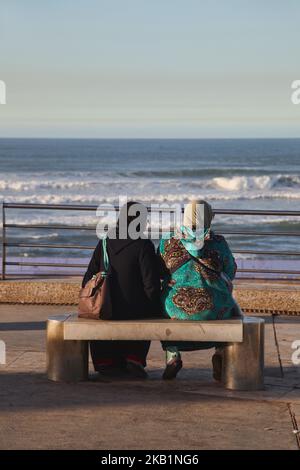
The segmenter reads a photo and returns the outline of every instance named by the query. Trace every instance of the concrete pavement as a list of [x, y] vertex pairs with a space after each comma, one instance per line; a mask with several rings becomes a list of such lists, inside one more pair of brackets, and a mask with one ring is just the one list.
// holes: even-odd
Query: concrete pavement
[[300, 424], [300, 366], [293, 365], [291, 359], [291, 343], [300, 338], [300, 317], [266, 316], [266, 389], [260, 392], [236, 392], [225, 390], [213, 381], [211, 374], [211, 351], [184, 353], [184, 367], [177, 380], [167, 384], [160, 379], [165, 359], [159, 343], [152, 343], [148, 361], [149, 380], [145, 382], [118, 380], [102, 383], [89, 382], [74, 384], [50, 383], [45, 376], [45, 321], [50, 314], [74, 312], [74, 307], [41, 305], [37, 306], [0, 304], [0, 340], [5, 341], [7, 349], [7, 364], [0, 367], [0, 449], [206, 449], [299, 449], [299, 434], [293, 433]]

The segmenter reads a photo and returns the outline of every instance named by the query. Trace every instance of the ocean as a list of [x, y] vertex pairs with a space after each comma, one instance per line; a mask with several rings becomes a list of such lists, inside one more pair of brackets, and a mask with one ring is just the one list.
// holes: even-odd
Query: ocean
[[[203, 198], [208, 200], [214, 208], [300, 210], [300, 139], [210, 139], [204, 140], [176, 139], [172, 140], [156, 139], [114, 139], [101, 140], [93, 139], [0, 139], [0, 199], [7, 202], [65, 204], [90, 204], [117, 203], [120, 195], [146, 203], [170, 204], [187, 202], [191, 198]], [[300, 218], [279, 216], [216, 216], [214, 224], [216, 230], [248, 230], [300, 232]], [[67, 224], [79, 226], [94, 226], [98, 221], [95, 212], [73, 212], [42, 210], [8, 210], [7, 223], [42, 224]], [[51, 230], [33, 229], [10, 229], [8, 233], [11, 241], [82, 244], [94, 247], [97, 241], [95, 231], [64, 231], [56, 228]], [[299, 250], [299, 237], [258, 236], [227, 236], [233, 250], [253, 249], [262, 250]], [[10, 248], [9, 254], [16, 256], [49, 256], [49, 248], [19, 248]], [[90, 250], [68, 250], [68, 255], [74, 257], [89, 256]], [[51, 251], [51, 255], [66, 256], [66, 250], [56, 249]]]

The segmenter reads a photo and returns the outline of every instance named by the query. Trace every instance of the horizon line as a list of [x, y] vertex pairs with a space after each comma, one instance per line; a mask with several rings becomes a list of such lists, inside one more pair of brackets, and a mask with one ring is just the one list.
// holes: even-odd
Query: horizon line
[[274, 137], [268, 136], [260, 137], [194, 137], [92, 137], [60, 136], [55, 137], [43, 136], [39, 137], [35, 136], [0, 136], [0, 140], [300, 140], [300, 136], [298, 137], [287, 136], [281, 137]]

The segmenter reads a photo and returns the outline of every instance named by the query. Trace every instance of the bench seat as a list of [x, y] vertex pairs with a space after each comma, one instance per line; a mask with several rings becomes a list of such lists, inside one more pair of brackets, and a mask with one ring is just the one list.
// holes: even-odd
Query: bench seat
[[193, 341], [239, 342], [243, 342], [243, 321], [239, 319], [208, 321], [185, 321], [166, 319], [153, 319], [118, 321], [90, 320], [78, 318], [76, 314], [71, 314], [63, 319], [64, 340], [159, 340], [184, 341], [188, 340]]
[[47, 374], [49, 379], [56, 381], [74, 382], [88, 379], [88, 343], [92, 340], [139, 340], [215, 342], [224, 343], [222, 355], [222, 382], [225, 387], [232, 390], [257, 390], [263, 388], [264, 350], [264, 320], [256, 317], [241, 317], [229, 320], [207, 321], [188, 321], [165, 319], [149, 319], [141, 320], [111, 321], [80, 319], [73, 313], [49, 317], [47, 324]]

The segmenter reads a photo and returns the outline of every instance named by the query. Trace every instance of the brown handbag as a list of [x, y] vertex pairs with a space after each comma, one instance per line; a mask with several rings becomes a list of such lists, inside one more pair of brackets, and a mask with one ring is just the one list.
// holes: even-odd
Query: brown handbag
[[110, 284], [111, 275], [109, 271], [109, 262], [106, 245], [106, 238], [104, 238], [102, 242], [103, 261], [104, 269], [93, 276], [80, 291], [78, 309], [78, 316], [81, 318], [99, 320], [109, 320], [112, 316], [112, 308]]

